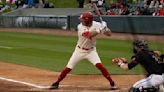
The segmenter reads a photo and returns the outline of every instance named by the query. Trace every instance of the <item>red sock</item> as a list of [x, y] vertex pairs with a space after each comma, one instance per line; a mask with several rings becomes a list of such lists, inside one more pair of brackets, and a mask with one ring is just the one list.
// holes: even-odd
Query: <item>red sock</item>
[[58, 83], [63, 80], [66, 76], [72, 69], [66, 67], [61, 73], [60, 76], [59, 76], [57, 81], [56, 82]]
[[96, 66], [102, 73], [107, 80], [108, 80], [113, 87], [114, 83], [114, 82], [111, 77], [109, 73], [105, 67], [100, 63], [97, 63]]

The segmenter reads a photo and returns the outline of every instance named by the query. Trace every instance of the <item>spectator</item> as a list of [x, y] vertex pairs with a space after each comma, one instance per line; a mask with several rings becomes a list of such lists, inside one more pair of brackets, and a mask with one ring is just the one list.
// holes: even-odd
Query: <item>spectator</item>
[[40, 7], [39, 6], [39, 0], [33, 0], [34, 6], [36, 8]]
[[25, 1], [23, 0], [17, 0], [16, 2], [15, 0], [16, 8], [22, 8], [25, 3]]
[[164, 6], [160, 5], [160, 7], [158, 11], [157, 12], [156, 16], [164, 16]]
[[45, 1], [43, 0], [39, 0], [39, 3], [38, 8], [43, 8], [45, 3]]
[[16, 2], [14, 1], [18, 1], [16, 0], [6, 0], [6, 3], [11, 7], [12, 4]]
[[152, 15], [152, 14], [149, 9], [147, 4], [144, 4], [144, 7], [141, 8], [141, 15]]
[[78, 8], [84, 8], [84, 4], [85, 0], [77, 0], [78, 4], [79, 4]]
[[97, 7], [99, 7], [100, 8], [105, 6], [104, 3], [105, 5], [105, 0], [98, 0], [97, 3]]
[[118, 3], [118, 7], [117, 5], [118, 9], [118, 15], [121, 15], [124, 9], [124, 7], [122, 3]]
[[147, 0], [146, 4], [149, 6], [152, 0]]
[[141, 15], [141, 10], [142, 9], [138, 8], [137, 9], [134, 13], [135, 16], [137, 16]]
[[161, 3], [157, 0], [152, 0], [149, 6], [149, 8], [155, 8], [155, 9], [159, 7], [159, 3]]
[[111, 16], [115, 16], [116, 15], [113, 9], [109, 9], [107, 12], [107, 15]]
[[33, 7], [34, 1], [32, 0], [28, 0], [28, 7], [31, 8]]
[[54, 4], [52, 3], [46, 2], [44, 6], [44, 8], [54, 8]]
[[128, 15], [130, 12], [128, 8], [129, 8], [127, 4], [120, 4], [122, 3], [118, 4], [119, 11], [119, 15]]
[[5, 6], [0, 4], [0, 10], [3, 10], [1, 9]]
[[160, 0], [160, 4], [163, 5], [164, 5], [164, 0]]
[[122, 13], [119, 15], [128, 15], [130, 13], [129, 8], [127, 5], [124, 5]]

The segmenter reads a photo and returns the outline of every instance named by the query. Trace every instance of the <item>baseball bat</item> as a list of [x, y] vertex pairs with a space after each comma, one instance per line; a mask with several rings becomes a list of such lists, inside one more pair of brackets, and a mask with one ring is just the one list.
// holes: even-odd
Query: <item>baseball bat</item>
[[100, 20], [101, 23], [103, 20], [99, 10], [96, 4], [97, 3], [93, 3], [93, 7], [95, 10], [95, 11], [97, 14]]

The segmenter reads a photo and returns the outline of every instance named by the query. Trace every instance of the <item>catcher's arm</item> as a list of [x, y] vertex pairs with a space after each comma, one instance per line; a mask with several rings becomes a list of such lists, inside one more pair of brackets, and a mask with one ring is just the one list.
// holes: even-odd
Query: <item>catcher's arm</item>
[[120, 67], [125, 70], [126, 70], [130, 69], [128, 67], [128, 62], [127, 64], [128, 60], [125, 58], [116, 58], [112, 59], [112, 61], [113, 63], [118, 65]]

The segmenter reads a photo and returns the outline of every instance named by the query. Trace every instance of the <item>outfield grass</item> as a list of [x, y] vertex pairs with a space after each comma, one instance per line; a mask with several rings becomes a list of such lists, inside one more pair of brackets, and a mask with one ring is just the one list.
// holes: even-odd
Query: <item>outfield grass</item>
[[[59, 72], [60, 71], [64, 68], [73, 52], [76, 44], [77, 38], [78, 37], [64, 36], [56, 36], [39, 34], [25, 33], [0, 32], [0, 61], [2, 62], [6, 62], [35, 67]], [[138, 68], [127, 72], [122, 70], [115, 65], [111, 64], [111, 59], [115, 57], [119, 57], [121, 56], [130, 59], [131, 53], [132, 55], [131, 48], [131, 41], [114, 40], [106, 39], [98, 39], [97, 42], [97, 49], [100, 56], [102, 60], [102, 62], [112, 74], [142, 74], [143, 70], [139, 66], [135, 67]], [[97, 74], [101, 73], [90, 63], [85, 61], [80, 63], [79, 63], [71, 73], [76, 74]], [[157, 50], [159, 50], [164, 51], [164, 43], [159, 43], [158, 42], [150, 44], [150, 48]]]

